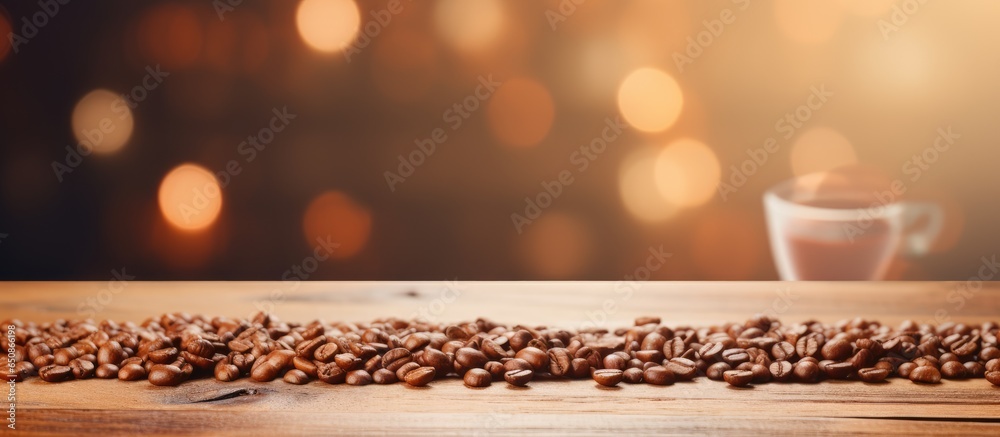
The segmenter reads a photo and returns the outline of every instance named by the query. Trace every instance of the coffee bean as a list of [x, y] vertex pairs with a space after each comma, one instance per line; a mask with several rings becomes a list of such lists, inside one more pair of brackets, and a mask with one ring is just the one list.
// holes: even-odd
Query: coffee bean
[[815, 356], [820, 350], [820, 344], [817, 338], [813, 336], [807, 336], [799, 339], [796, 344], [796, 354], [801, 358]]
[[677, 380], [686, 381], [693, 379], [697, 373], [697, 369], [693, 361], [683, 358], [674, 358], [666, 363], [665, 367], [672, 372], [673, 372]]
[[168, 364], [176, 360], [179, 355], [178, 349], [171, 347], [152, 351], [147, 354], [147, 360], [157, 364]]
[[544, 371], [549, 370], [549, 361], [547, 353], [535, 347], [525, 347], [516, 353], [515, 357], [523, 360], [529, 363], [534, 371]]
[[849, 342], [842, 339], [834, 339], [824, 344], [821, 350], [821, 353], [824, 359], [838, 361], [843, 360], [851, 356], [852, 348]]
[[175, 365], [169, 364], [155, 364], [150, 369], [148, 375], [149, 382], [157, 386], [177, 386], [186, 379], [181, 368]]
[[473, 368], [466, 372], [462, 379], [467, 387], [478, 388], [490, 386], [492, 381], [492, 375], [486, 370], [477, 368]]
[[117, 366], [127, 357], [119, 343], [115, 341], [109, 341], [100, 347], [97, 354], [98, 364], [112, 364]]
[[43, 381], [50, 382], [59, 382], [73, 379], [73, 370], [69, 366], [59, 365], [49, 365], [44, 367], [43, 367], [38, 370], [39, 376]]
[[723, 360], [732, 366], [737, 366], [742, 363], [750, 361], [749, 355], [745, 349], [739, 348], [730, 348], [732, 349], [727, 349], [722, 352], [722, 356]]
[[66, 366], [74, 359], [79, 358], [82, 354], [75, 347], [69, 346], [70, 347], [61, 348], [54, 351], [54, 364], [61, 366]]
[[119, 372], [119, 367], [113, 364], [107, 363], [98, 366], [95, 371], [95, 376], [100, 379], [112, 379], [116, 378]]
[[554, 376], [565, 376], [572, 371], [572, 358], [565, 348], [553, 348], [548, 350], [549, 367], [550, 373]]
[[985, 378], [992, 384], [996, 386], [1000, 386], [1000, 371], [993, 371], [985, 373]]
[[794, 367], [793, 371], [798, 381], [809, 383], [816, 382], [820, 373], [820, 369], [818, 365], [811, 361], [802, 361], [800, 360]]
[[131, 363], [121, 367], [118, 373], [118, 379], [125, 381], [135, 381], [145, 379], [147, 374], [146, 370], [141, 364]]
[[287, 371], [283, 377], [284, 382], [296, 385], [302, 385], [308, 383], [310, 378], [306, 373], [300, 370], [296, 369], [292, 369]]
[[786, 341], [782, 341], [777, 343], [771, 347], [771, 354], [775, 360], [789, 360], [795, 358], [795, 345]]
[[479, 350], [467, 347], [464, 347], [457, 350], [455, 356], [455, 360], [464, 367], [469, 368], [481, 368], [489, 361], [488, 357]]
[[94, 376], [95, 370], [95, 366], [93, 362], [78, 358], [71, 361], [69, 364], [75, 379], [86, 379]]
[[862, 368], [857, 373], [858, 377], [863, 381], [869, 383], [876, 383], [884, 381], [888, 376], [890, 372], [888, 370], [879, 368]]
[[412, 361], [412, 355], [409, 349], [403, 348], [397, 348], [387, 351], [381, 359], [381, 367], [392, 372], [394, 372], [404, 365]]
[[514, 369], [516, 370], [511, 370], [504, 373], [504, 379], [510, 384], [514, 386], [522, 387], [532, 380], [534, 375], [533, 371], [528, 369]]
[[214, 371], [214, 376], [218, 381], [227, 382], [233, 381], [239, 379], [241, 373], [238, 367], [234, 365], [227, 359], [226, 359], [216, 364]]
[[855, 372], [855, 368], [853, 364], [849, 362], [840, 362], [838, 363], [829, 363], [821, 367], [824, 372], [829, 378], [836, 379], [846, 379]]
[[725, 362], [717, 362], [708, 367], [705, 373], [708, 378], [712, 380], [718, 381], [722, 381], [724, 379], [723, 375], [725, 371], [733, 370], [731, 365]]
[[373, 378], [366, 370], [358, 370], [348, 371], [346, 376], [345, 381], [347, 385], [358, 386], [362, 386], [367, 385], [373, 382]]
[[658, 317], [652, 316], [643, 316], [635, 319], [635, 325], [640, 326], [650, 324], [660, 324], [662, 320]]
[[718, 343], [708, 342], [702, 346], [699, 350], [699, 354], [702, 359], [707, 360], [714, 360], [720, 356], [724, 349], [724, 345], [722, 343]]
[[507, 352], [502, 346], [498, 344], [494, 341], [490, 339], [485, 339], [481, 345], [481, 349], [484, 355], [486, 355], [489, 359], [494, 360], [498, 360], [502, 358], [507, 357]]
[[395, 384], [398, 380], [396, 373], [387, 369], [383, 368], [376, 371], [372, 376], [373, 381], [377, 384]]
[[730, 370], [723, 373], [724, 380], [731, 385], [737, 387], [745, 387], [752, 381], [754, 376], [753, 372], [744, 370]]
[[903, 378], [908, 378], [911, 372], [918, 367], [915, 363], [909, 362], [901, 364], [897, 367], [896, 374]]
[[318, 367], [317, 376], [319, 380], [329, 384], [340, 384], [345, 382], [347, 372], [343, 370], [340, 366], [335, 363], [326, 363]]
[[489, 361], [484, 365], [483, 369], [490, 373], [493, 380], [496, 381], [503, 379], [503, 375], [505, 372], [504, 365], [497, 361]]
[[635, 384], [643, 382], [643, 370], [638, 368], [629, 368], [623, 372], [623, 381], [630, 384]]
[[623, 371], [618, 369], [600, 369], [593, 372], [592, 376], [595, 381], [602, 386], [611, 387], [617, 386], [623, 380]]
[[334, 362], [344, 370], [349, 371], [358, 369], [362, 367], [363, 363], [361, 359], [352, 353], [343, 353], [341, 354], [337, 354], [334, 358]]
[[411, 386], [420, 387], [424, 386], [434, 379], [436, 372], [433, 367], [420, 367], [407, 373], [404, 378], [405, 382]]
[[992, 359], [985, 364], [985, 368], [986, 372], [996, 371], [1000, 371], [1000, 359]]
[[943, 364], [940, 371], [942, 376], [947, 379], [960, 379], [966, 377], [966, 368], [961, 362], [957, 361], [948, 361]]
[[327, 343], [318, 347], [313, 354], [313, 358], [320, 362], [327, 363], [334, 361], [335, 357], [340, 353], [340, 349], [337, 343]]
[[[590, 361], [584, 358], [574, 358], [571, 362], [571, 376], [574, 378], [584, 378], [589, 376], [592, 369]], [[651, 362], [646, 364], [652, 364]]]
[[454, 367], [453, 358], [451, 358], [440, 350], [429, 347], [424, 349], [423, 353], [421, 355], [421, 361], [418, 362], [421, 366], [434, 368], [437, 375], [444, 376], [452, 372]]
[[754, 364], [751, 369], [753, 376], [752, 382], [755, 384], [762, 384], [770, 381], [772, 377], [768, 367], [761, 364]]
[[646, 369], [643, 373], [643, 379], [646, 383], [654, 385], [673, 385], [677, 377], [670, 370], [662, 366], [654, 366]]
[[793, 376], [793, 370], [794, 366], [788, 361], [782, 361], [774, 361], [768, 368], [769, 372], [774, 380], [782, 382], [787, 381]]
[[607, 369], [611, 369], [624, 370], [627, 366], [627, 362], [624, 358], [619, 355], [612, 354], [605, 357], [602, 362], [603, 368]]
[[966, 371], [966, 375], [971, 378], [980, 378], [984, 376], [985, 372], [985, 366], [979, 362], [972, 361], [964, 363]]
[[203, 339], [197, 339], [187, 344], [184, 350], [196, 356], [206, 358], [212, 357], [215, 353], [214, 345], [210, 341]]
[[411, 362], [405, 364], [398, 369], [396, 373], [397, 380], [404, 380], [407, 373], [420, 367], [420, 364], [411, 361]]
[[909, 379], [914, 382], [918, 383], [935, 384], [941, 382], [941, 374], [939, 370], [932, 366], [926, 365], [917, 367], [910, 372], [909, 373]]

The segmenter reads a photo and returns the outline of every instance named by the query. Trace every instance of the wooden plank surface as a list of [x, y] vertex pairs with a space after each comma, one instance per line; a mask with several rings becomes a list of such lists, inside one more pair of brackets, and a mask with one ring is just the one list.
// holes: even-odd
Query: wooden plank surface
[[[537, 381], [524, 390], [500, 384], [472, 391], [456, 380], [436, 381], [430, 388], [416, 389], [401, 385], [361, 387], [331, 386], [316, 381], [302, 387], [281, 383], [193, 381], [176, 388], [155, 387], [145, 383], [96, 380], [51, 384], [33, 379], [17, 384], [17, 430], [40, 434], [219, 434], [264, 435], [277, 431], [295, 434], [400, 435], [526, 435], [688, 434], [695, 433], [757, 434], [774, 432], [884, 434], [888, 432], [1000, 435], [1000, 389], [983, 380], [949, 381], [932, 387], [899, 380], [873, 385], [854, 382], [826, 382], [818, 384], [767, 384], [740, 390], [704, 378], [667, 387], [639, 385], [607, 389], [588, 381]], [[483, 316], [505, 323], [546, 324], [573, 328], [605, 320], [608, 327], [626, 326], [639, 315], [659, 315], [667, 325], [701, 325], [744, 320], [757, 312], [768, 312], [790, 323], [814, 318], [827, 323], [856, 316], [896, 324], [903, 320], [932, 321], [936, 316], [969, 323], [1000, 319], [1000, 286], [993, 282], [972, 293], [953, 283], [740, 283], [484, 282], [406, 282], [312, 283], [233, 283], [221, 282], [129, 283], [118, 294], [107, 291], [108, 283], [1, 283], [0, 318], [42, 321], [80, 317], [77, 310], [91, 298], [102, 308], [94, 317], [136, 321], [165, 312], [182, 311], [245, 317], [262, 305], [287, 320], [308, 321], [315, 319], [358, 321], [390, 316], [407, 317], [418, 314], [444, 321], [470, 320]], [[955, 296], [964, 296], [961, 308]]]

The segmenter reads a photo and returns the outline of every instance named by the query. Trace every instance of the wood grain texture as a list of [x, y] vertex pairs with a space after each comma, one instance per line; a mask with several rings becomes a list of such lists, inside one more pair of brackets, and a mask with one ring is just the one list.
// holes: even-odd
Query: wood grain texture
[[[500, 383], [484, 389], [468, 389], [457, 379], [434, 382], [429, 388], [415, 389], [402, 384], [364, 387], [331, 386], [316, 381], [302, 387], [281, 383], [193, 381], [176, 388], [153, 387], [147, 383], [94, 380], [49, 384], [35, 378], [18, 384], [18, 431], [40, 434], [263, 435], [277, 432], [305, 435], [330, 434], [359, 435], [516, 435], [701, 434], [830, 433], [882, 434], [886, 433], [1000, 435], [1000, 389], [982, 380], [947, 381], [934, 387], [897, 380], [875, 385], [853, 382], [826, 382], [818, 384], [767, 384], [739, 390], [704, 378], [667, 387], [623, 385], [615, 389], [602, 388], [589, 381], [541, 380], [522, 390]], [[546, 324], [573, 327], [607, 317], [609, 327], [629, 325], [636, 315], [658, 315], [669, 325], [699, 325], [743, 320], [758, 312], [770, 312], [789, 322], [813, 319], [829, 322], [858, 316], [894, 324], [906, 319], [929, 321], [943, 314], [952, 320], [972, 323], [1000, 319], [1000, 286], [993, 282], [968, 297], [962, 307], [948, 297], [957, 283], [638, 283], [629, 294], [619, 284], [604, 282], [394, 282], [304, 283], [292, 288], [280, 283], [132, 283], [111, 298], [95, 317], [139, 321], [149, 316], [175, 311], [247, 317], [259, 305], [272, 308], [282, 319], [301, 321], [317, 319], [359, 321], [389, 316], [406, 317], [421, 313], [445, 321], [471, 320], [482, 315], [505, 323]], [[106, 283], [2, 283], [0, 318], [41, 321], [77, 317], [78, 306], [88, 298], [98, 298]]]

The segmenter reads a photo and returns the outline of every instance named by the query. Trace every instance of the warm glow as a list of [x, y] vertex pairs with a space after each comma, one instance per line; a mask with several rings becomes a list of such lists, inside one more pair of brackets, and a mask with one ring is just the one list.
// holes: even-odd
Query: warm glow
[[78, 142], [93, 148], [94, 152], [101, 153], [110, 153], [118, 150], [125, 145], [132, 133], [134, 125], [132, 114], [127, 102], [111, 91], [99, 89], [86, 94], [74, 107], [71, 119], [72, 130]]
[[498, 37], [504, 22], [504, 13], [502, 1], [496, 0], [439, 0], [436, 5], [435, 18], [436, 27], [443, 38], [451, 45], [461, 50], [471, 51], [486, 48]]
[[[670, 59], [669, 54], [684, 51], [688, 37], [696, 37], [698, 32], [703, 30], [701, 20], [691, 20], [701, 11], [692, 10], [700, 7], [699, 2], [644, 0], [646, 1], [605, 2], [622, 10], [617, 17], [618, 27], [618, 39], [617, 56], [623, 57], [636, 65]], [[591, 3], [591, 7], [578, 7], [578, 9], [591, 9], [595, 3]], [[605, 19], [611, 18], [605, 15]]]
[[677, 212], [677, 207], [667, 202], [657, 189], [656, 167], [659, 150], [651, 147], [645, 147], [633, 152], [623, 160], [619, 173], [619, 192], [626, 209], [637, 218], [643, 221], [650, 222], [662, 221], [671, 217]]
[[427, 33], [403, 27], [386, 28], [373, 50], [373, 67], [372, 74], [376, 88], [387, 98], [396, 102], [413, 102], [425, 98], [436, 80], [439, 62], [435, 41]]
[[695, 226], [691, 243], [691, 254], [699, 271], [705, 276], [717, 280], [747, 280], [753, 277], [762, 259], [761, 253], [765, 251], [764, 225], [760, 220], [741, 210], [727, 209], [720, 211], [714, 211], [700, 219]]
[[829, 41], [839, 29], [843, 16], [843, 11], [836, 1], [824, 0], [775, 0], [773, 4], [775, 19], [778, 27], [787, 37], [796, 42], [804, 44], [817, 44]]
[[303, 0], [299, 5], [296, 16], [299, 33], [305, 42], [314, 49], [324, 52], [335, 52], [344, 49], [354, 40], [362, 21], [357, 6], [353, 0]]
[[371, 233], [372, 219], [370, 211], [365, 207], [357, 203], [347, 195], [338, 191], [328, 191], [316, 197], [309, 205], [305, 212], [303, 220], [303, 231], [307, 244], [313, 247], [320, 247], [323, 241], [339, 245], [329, 256], [339, 259], [349, 258], [360, 252], [368, 242]]
[[155, 6], [146, 11], [138, 24], [140, 46], [147, 61], [154, 65], [162, 65], [163, 69], [168, 71], [189, 66], [197, 59], [202, 50], [203, 38], [203, 26], [195, 12], [186, 6], [173, 3], [167, 3]]
[[219, 216], [222, 208], [222, 192], [218, 182], [214, 175], [206, 169], [200, 166], [192, 164], [182, 164], [169, 172], [162, 181], [159, 190], [159, 204], [161, 212], [166, 220], [172, 225], [182, 230], [189, 231], [198, 231], [206, 228], [213, 224]]
[[870, 17], [874, 17], [889, 13], [892, 7], [898, 0], [839, 0], [839, 2], [844, 9], [849, 12], [861, 16]]
[[12, 48], [9, 36], [12, 31], [11, 26], [5, 15], [0, 14], [0, 61], [3, 61]]
[[640, 130], [648, 132], [660, 132], [674, 124], [681, 112], [683, 105], [683, 95], [680, 87], [672, 77], [663, 71], [652, 68], [641, 68], [630, 73], [618, 88], [618, 106], [622, 115], [630, 125]]
[[591, 235], [584, 223], [575, 217], [559, 212], [546, 212], [525, 231], [522, 248], [524, 253], [520, 257], [533, 272], [546, 279], [570, 279], [584, 274], [588, 263], [592, 257], [594, 248]]
[[504, 144], [521, 147], [533, 146], [543, 140], [550, 130], [554, 117], [554, 105], [551, 95], [544, 85], [530, 78], [515, 78], [505, 81], [490, 99], [487, 110], [490, 128], [495, 136]]
[[825, 127], [818, 127], [802, 133], [792, 146], [790, 157], [793, 174], [797, 176], [834, 169], [840, 167], [857, 163], [857, 157], [852, 145], [845, 137], [835, 130]]
[[721, 170], [715, 153], [706, 145], [691, 139], [682, 139], [674, 142], [664, 149], [656, 159], [655, 170], [656, 185], [659, 191], [667, 201], [674, 205], [682, 207], [689, 207], [704, 204], [714, 196], [720, 180]]

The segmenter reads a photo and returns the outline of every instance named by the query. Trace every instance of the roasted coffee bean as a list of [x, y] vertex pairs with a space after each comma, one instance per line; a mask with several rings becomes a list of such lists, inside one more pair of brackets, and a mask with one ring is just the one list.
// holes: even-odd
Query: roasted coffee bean
[[75, 347], [69, 346], [70, 347], [61, 348], [54, 351], [54, 364], [61, 366], [66, 366], [74, 359], [79, 358], [82, 354]]
[[565, 376], [572, 371], [572, 358], [565, 348], [550, 348], [547, 353], [549, 361], [549, 367], [550, 373], [554, 376]]
[[463, 377], [464, 384], [469, 387], [478, 388], [490, 386], [492, 381], [492, 375], [486, 370], [478, 368], [473, 368], [467, 371]]
[[966, 370], [966, 376], [973, 378], [980, 378], [984, 376], [985, 372], [985, 366], [979, 362], [971, 361], [963, 364]]
[[186, 378], [183, 371], [180, 367], [170, 364], [155, 364], [150, 369], [148, 375], [148, 379], [151, 384], [158, 386], [176, 386], [183, 382]]
[[986, 372], [996, 371], [1000, 371], [1000, 359], [992, 359], [985, 364], [985, 368]]
[[747, 353], [745, 349], [737, 348], [730, 348], [732, 349], [727, 349], [722, 352], [722, 356], [723, 360], [732, 366], [737, 366], [742, 363], [747, 362], [750, 360], [749, 354]]
[[802, 358], [814, 356], [819, 352], [821, 346], [817, 338], [813, 336], [808, 336], [800, 338], [797, 342], [795, 351], [797, 355]]
[[826, 342], [821, 349], [821, 353], [824, 359], [838, 361], [844, 360], [851, 356], [852, 348], [849, 342], [842, 339], [833, 339], [833, 340]]
[[523, 360], [530, 364], [534, 371], [547, 371], [549, 366], [549, 361], [547, 353], [535, 347], [525, 347], [516, 353], [515, 357]]
[[640, 350], [662, 350], [663, 346], [666, 342], [667, 338], [660, 334], [656, 332], [651, 333], [647, 334], [640, 344]]
[[119, 372], [119, 367], [113, 364], [107, 363], [98, 366], [95, 371], [95, 376], [100, 379], [112, 379], [116, 378]]
[[888, 376], [890, 372], [888, 370], [879, 368], [862, 368], [857, 373], [858, 377], [863, 381], [869, 383], [876, 383], [884, 381]]
[[674, 358], [665, 364], [665, 367], [672, 372], [673, 372], [677, 380], [686, 381], [693, 379], [697, 374], [697, 369], [693, 361], [683, 358]]
[[334, 357], [334, 362], [344, 370], [349, 371], [361, 368], [363, 365], [363, 361], [352, 353], [342, 353], [344, 354], [339, 354]]
[[829, 363], [821, 367], [828, 378], [835, 379], [846, 379], [855, 372], [855, 368], [853, 364], [849, 362], [841, 362], [837, 363]]
[[949, 361], [942, 364], [940, 372], [943, 377], [947, 379], [960, 379], [966, 377], [966, 368], [961, 362], [957, 361]]
[[210, 341], [203, 339], [197, 339], [186, 344], [185, 351], [186, 351], [198, 357], [209, 358], [215, 354], [215, 350], [214, 346]]
[[639, 368], [629, 368], [623, 372], [623, 382], [631, 384], [635, 384], [643, 382], [643, 370]]
[[420, 387], [424, 386], [434, 379], [436, 372], [434, 367], [420, 367], [409, 372], [404, 376], [404, 381], [411, 386]]
[[117, 366], [127, 357], [119, 343], [115, 341], [109, 341], [100, 347], [97, 354], [98, 364], [113, 364]]
[[457, 350], [455, 354], [455, 361], [467, 369], [476, 368], [482, 368], [489, 359], [485, 354], [479, 350], [467, 347], [464, 347]]
[[795, 355], [795, 345], [786, 341], [782, 341], [777, 343], [771, 347], [771, 354], [775, 360], [787, 360], [794, 359]]
[[398, 380], [404, 380], [405, 376], [407, 373], [420, 367], [420, 364], [410, 361], [412, 362], [407, 363], [402, 366], [396, 371], [396, 375]]
[[939, 370], [932, 366], [926, 365], [917, 367], [910, 372], [908, 377], [912, 381], [918, 383], [935, 384], [941, 382], [941, 374]]
[[702, 346], [699, 350], [699, 354], [702, 359], [706, 360], [711, 361], [715, 360], [720, 357], [724, 349], [724, 345], [722, 343], [718, 343], [708, 342]]
[[326, 363], [318, 367], [317, 378], [321, 381], [330, 384], [340, 384], [345, 382], [347, 372], [335, 363]]
[[395, 372], [391, 371], [387, 369], [383, 368], [376, 371], [372, 375], [373, 382], [377, 384], [391, 384], [395, 383], [399, 380]]
[[373, 382], [373, 378], [367, 371], [363, 370], [354, 370], [347, 372], [346, 376], [345, 381], [347, 385], [358, 386], [362, 386], [367, 385]]
[[394, 372], [407, 363], [411, 362], [412, 358], [410, 350], [403, 348], [397, 348], [387, 351], [381, 359], [381, 367], [392, 372]]
[[75, 379], [86, 379], [94, 376], [95, 370], [94, 362], [78, 358], [73, 360], [69, 364], [69, 366], [72, 370], [73, 375]]
[[661, 366], [654, 366], [648, 368], [643, 371], [643, 379], [646, 383], [654, 385], [673, 385], [677, 377], [668, 368]]
[[775, 361], [770, 365], [768, 369], [773, 379], [781, 382], [788, 381], [792, 377], [794, 366], [789, 361], [785, 361]]
[[490, 373], [494, 381], [498, 381], [502, 379], [505, 372], [504, 365], [497, 361], [489, 361], [484, 365], [483, 369]]
[[425, 367], [431, 367], [435, 369], [435, 373], [443, 377], [453, 371], [453, 359], [441, 351], [430, 347], [424, 349], [419, 364]]
[[730, 370], [733, 370], [732, 366], [725, 362], [717, 362], [708, 367], [705, 373], [708, 378], [712, 380], [721, 381], [723, 380], [723, 373]]
[[744, 387], [750, 384], [754, 376], [753, 372], [745, 370], [730, 370], [723, 373], [723, 377], [726, 382], [735, 387]]
[[[589, 360], [582, 358], [574, 358], [571, 362], [571, 376], [574, 378], [584, 378], [589, 376], [592, 368]], [[652, 363], [646, 363], [649, 364], [654, 364]]]
[[135, 381], [145, 379], [148, 374], [145, 369], [141, 364], [131, 363], [121, 367], [118, 373], [118, 379], [125, 381]]
[[601, 369], [599, 370], [595, 370], [592, 375], [593, 379], [599, 384], [606, 387], [613, 387], [618, 385], [623, 379], [623, 371], [618, 369]]
[[903, 378], [908, 378], [910, 373], [919, 366], [911, 362], [906, 362], [899, 365], [896, 371], [897, 375]]
[[498, 360], [502, 358], [507, 357], [507, 351], [501, 346], [492, 340], [488, 339], [482, 342], [481, 346], [481, 350], [484, 355], [488, 358], [492, 360]]
[[50, 382], [59, 382], [73, 379], [73, 371], [71, 367], [63, 365], [49, 365], [39, 369], [38, 372], [39, 376], [43, 381]]
[[761, 364], [754, 364], [751, 369], [753, 376], [752, 382], [755, 384], [762, 384], [770, 381], [772, 377], [768, 367]]
[[287, 371], [283, 377], [284, 382], [296, 385], [300, 385], [308, 383], [310, 378], [306, 373], [300, 370], [296, 369], [292, 369]]
[[534, 374], [532, 370], [526, 369], [514, 369], [516, 370], [511, 370], [504, 373], [504, 379], [513, 386], [522, 387], [528, 384], [533, 378]]
[[1000, 371], [993, 371], [985, 373], [985, 378], [992, 384], [996, 386], [1000, 386]]
[[178, 349], [172, 347], [157, 350], [149, 352], [146, 357], [148, 361], [158, 364], [168, 364], [176, 360], [179, 355]]
[[227, 359], [226, 359], [216, 364], [214, 371], [214, 376], [218, 381], [227, 382], [233, 381], [239, 379], [241, 373], [238, 367], [234, 365]]
[[340, 347], [335, 343], [327, 343], [318, 347], [314, 353], [313, 356], [316, 360], [324, 363], [328, 363], [334, 361], [335, 357], [340, 353]]
[[820, 369], [818, 365], [811, 361], [799, 361], [794, 367], [793, 373], [798, 381], [809, 383], [816, 382], [818, 379], [820, 373]]

